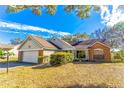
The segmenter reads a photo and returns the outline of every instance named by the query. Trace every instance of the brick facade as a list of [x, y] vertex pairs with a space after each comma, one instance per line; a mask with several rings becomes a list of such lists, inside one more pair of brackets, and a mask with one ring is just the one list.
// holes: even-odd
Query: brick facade
[[89, 59], [90, 61], [94, 61], [94, 56], [93, 58], [94, 54], [94, 49], [102, 49], [104, 53], [104, 61], [107, 61], [105, 62], [111, 61], [111, 55], [110, 48], [104, 45], [99, 43], [95, 43], [94, 45], [88, 48], [89, 54]]

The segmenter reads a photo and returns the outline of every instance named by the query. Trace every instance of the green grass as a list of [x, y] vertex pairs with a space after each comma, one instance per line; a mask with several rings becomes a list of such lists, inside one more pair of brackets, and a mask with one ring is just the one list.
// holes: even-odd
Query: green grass
[[34, 69], [30, 66], [26, 67], [20, 67], [12, 69], [10, 69], [9, 74], [6, 74], [4, 71], [0, 73], [0, 87], [20, 87], [22, 88], [27, 87], [31, 88], [54, 87], [91, 87], [124, 87], [124, 63], [105, 63], [91, 64], [93, 63], [85, 64], [77, 64], [69, 63], [61, 66], [44, 68]]
[[[18, 61], [18, 57], [14, 56], [9, 58], [9, 62], [14, 62]], [[6, 57], [5, 59], [1, 59], [0, 57], [0, 62], [6, 62], [7, 61]]]

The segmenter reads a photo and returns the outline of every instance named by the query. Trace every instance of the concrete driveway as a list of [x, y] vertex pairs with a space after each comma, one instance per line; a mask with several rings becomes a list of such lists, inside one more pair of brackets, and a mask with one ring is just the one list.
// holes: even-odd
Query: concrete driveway
[[[31, 66], [34, 65], [30, 63], [18, 62], [9, 62], [9, 68], [13, 68], [23, 66]], [[7, 66], [7, 63], [5, 62], [0, 62], [0, 70], [5, 70]]]

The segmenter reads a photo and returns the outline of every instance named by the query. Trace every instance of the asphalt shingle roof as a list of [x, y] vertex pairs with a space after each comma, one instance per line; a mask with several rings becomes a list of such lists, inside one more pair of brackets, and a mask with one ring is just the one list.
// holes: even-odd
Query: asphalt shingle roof
[[44, 47], [46, 49], [58, 49], [56, 47], [46, 40], [40, 37], [36, 36], [31, 36], [31, 37]]
[[59, 38], [54, 38], [50, 40], [49, 41], [57, 47], [62, 50], [74, 50], [75, 48], [70, 44], [63, 40]]
[[73, 44], [72, 44], [76, 49], [80, 49], [81, 48], [85, 49], [92, 45], [96, 42], [99, 42], [108, 46], [109, 46], [107, 42], [105, 40], [101, 39], [89, 39], [91, 40], [80, 41]]

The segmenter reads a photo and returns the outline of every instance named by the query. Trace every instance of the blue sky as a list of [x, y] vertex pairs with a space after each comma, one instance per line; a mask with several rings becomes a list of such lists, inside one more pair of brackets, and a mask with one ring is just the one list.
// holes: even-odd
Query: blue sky
[[[91, 14], [90, 18], [82, 20], [78, 17], [73, 14], [68, 14], [64, 11], [62, 6], [58, 6], [56, 14], [52, 16], [48, 14], [43, 11], [42, 15], [41, 16], [37, 16], [31, 13], [31, 10], [29, 9], [24, 10], [18, 13], [6, 13], [6, 6], [0, 6], [0, 38], [0, 43], [9, 43], [10, 41], [10, 39], [14, 39], [15, 38], [20, 37], [24, 39], [26, 36], [31, 35], [37, 35], [45, 37], [50, 37], [51, 35], [55, 35], [60, 34], [58, 35], [62, 35], [63, 31], [64, 33], [65, 34], [83, 33], [85, 33], [84, 32], [89, 34], [93, 32], [95, 30], [99, 28], [103, 28], [105, 25], [105, 23], [102, 23], [101, 14], [101, 12], [99, 12], [97, 13], [92, 11]], [[38, 27], [38, 29], [41, 29], [41, 30], [35, 31], [31, 29], [26, 28], [26, 30], [21, 28], [20, 29], [16, 28], [19, 26], [23, 26], [28, 27], [26, 26]], [[7, 26], [9, 23], [9, 27], [3, 27], [3, 23], [1, 23], [2, 22], [7, 23]], [[11, 27], [10, 28], [11, 24], [18, 25], [12, 28]], [[58, 32], [57, 34], [51, 33], [51, 31], [49, 34], [49, 30], [55, 32], [55, 33]], [[109, 6], [108, 9], [111, 10], [111, 6]], [[45, 31], [41, 31], [43, 30], [42, 29], [46, 29]], [[34, 29], [36, 29], [35, 27]]]

